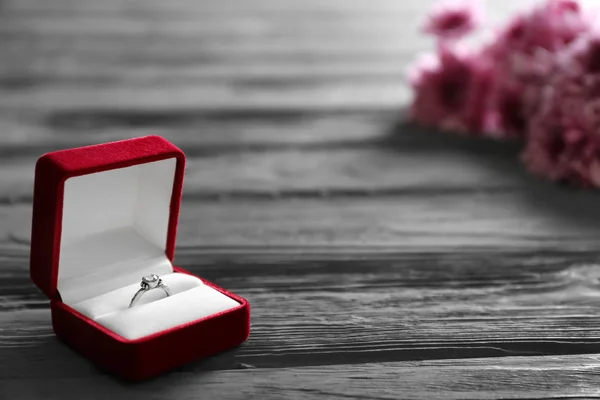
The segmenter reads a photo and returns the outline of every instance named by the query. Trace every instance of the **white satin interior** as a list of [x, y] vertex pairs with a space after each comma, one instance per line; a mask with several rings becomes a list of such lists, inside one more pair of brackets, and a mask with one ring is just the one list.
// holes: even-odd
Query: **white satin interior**
[[[175, 172], [176, 158], [70, 178], [65, 182], [63, 215], [58, 278], [58, 289], [63, 302], [126, 339], [134, 340], [238, 306], [237, 302], [204, 284], [197, 277], [174, 272], [172, 264], [165, 254], [171, 199]], [[140, 286], [141, 277], [157, 273], [170, 288], [172, 296], [166, 297], [161, 290], [153, 290], [144, 295], [136, 307], [129, 309], [129, 302]]]
[[188, 322], [196, 320], [230, 309], [238, 307], [239, 303], [206, 285], [197, 277], [175, 272], [160, 275], [163, 283], [169, 287], [172, 295], [168, 298], [163, 290], [157, 289], [147, 292], [134, 308], [128, 308], [131, 299], [140, 287], [138, 282], [86, 299], [70, 305], [75, 309], [112, 331], [127, 339], [133, 340], [142, 338]]

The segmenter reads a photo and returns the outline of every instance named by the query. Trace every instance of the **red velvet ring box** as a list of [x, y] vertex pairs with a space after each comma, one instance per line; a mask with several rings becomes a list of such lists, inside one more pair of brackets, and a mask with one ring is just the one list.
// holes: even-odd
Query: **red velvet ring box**
[[[50, 298], [53, 330], [58, 337], [96, 364], [119, 377], [130, 380], [145, 379], [197, 359], [211, 355], [238, 345], [248, 338], [250, 325], [250, 306], [245, 299], [172, 265], [174, 255], [186, 157], [182, 151], [166, 140], [156, 135], [134, 139], [49, 153], [42, 156], [36, 164], [33, 211], [30, 271], [33, 282]], [[135, 307], [129, 308], [129, 301], [140, 288], [141, 278], [151, 274], [158, 274], [171, 291], [171, 297], [159, 289], [147, 291]]]

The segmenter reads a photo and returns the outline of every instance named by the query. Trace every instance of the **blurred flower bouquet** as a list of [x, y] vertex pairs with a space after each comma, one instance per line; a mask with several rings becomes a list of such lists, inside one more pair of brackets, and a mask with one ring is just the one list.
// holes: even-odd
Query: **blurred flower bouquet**
[[410, 115], [415, 123], [470, 135], [482, 135], [500, 139], [522, 138], [525, 143], [522, 159], [530, 171], [553, 180], [571, 183], [584, 187], [600, 187], [600, 31], [592, 11], [584, 11], [576, 0], [549, 0], [538, 5], [531, 10], [515, 15], [485, 43], [475, 48], [466, 46], [465, 39], [481, 25], [483, 12], [478, 3], [464, 1], [440, 4], [427, 19], [423, 30], [436, 38], [436, 52], [421, 57], [408, 76], [415, 93]]

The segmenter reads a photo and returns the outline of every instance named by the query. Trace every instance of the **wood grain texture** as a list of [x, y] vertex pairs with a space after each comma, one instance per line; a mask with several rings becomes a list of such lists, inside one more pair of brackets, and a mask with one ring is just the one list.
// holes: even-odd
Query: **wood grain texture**
[[[402, 76], [417, 53], [432, 44], [416, 33], [421, 17], [433, 1], [304, 0], [195, 1], [0, 0], [0, 366], [0, 398], [279, 398], [482, 398], [597, 398], [598, 355], [600, 344], [598, 293], [600, 272], [600, 218], [597, 195], [543, 183], [527, 175], [518, 164], [519, 144], [451, 137], [417, 129], [402, 122], [410, 94]], [[176, 263], [251, 300], [253, 311], [252, 339], [238, 349], [184, 367], [150, 382], [133, 386], [114, 381], [56, 340], [51, 331], [47, 300], [35, 290], [27, 275], [34, 161], [43, 152], [148, 134], [161, 134], [181, 147], [189, 157]], [[488, 2], [492, 19], [498, 20], [523, 2]]]
[[[473, 252], [468, 255], [449, 253], [382, 253], [378, 255], [346, 251], [342, 253], [294, 254], [288, 251], [252, 255], [230, 249], [226, 254], [191, 251], [181, 252], [177, 257], [177, 264], [248, 298], [253, 306], [252, 340], [231, 354], [201, 368], [216, 369], [232, 369], [241, 363], [263, 368], [431, 359], [584, 353], [596, 353], [600, 345], [598, 293], [600, 269], [597, 256], [587, 253], [523, 252], [519, 253]], [[55, 339], [48, 345], [51, 334], [47, 300], [33, 292], [27, 273], [14, 258], [14, 268], [4, 267], [2, 320], [4, 328], [0, 335], [2, 353], [10, 355], [14, 348], [55, 346]], [[11, 374], [17, 363], [3, 365], [3, 374]], [[18, 368], [32, 367], [29, 362]]]
[[[12, 399], [44, 398], [58, 396], [62, 399], [103, 399], [109, 396], [115, 399], [132, 399], [163, 398], [196, 399], [200, 396], [209, 398], [230, 399], [371, 399], [384, 400], [399, 399], [593, 399], [598, 399], [597, 379], [599, 374], [598, 355], [584, 356], [536, 357], [509, 357], [498, 359], [480, 359], [385, 363], [324, 367], [293, 368], [276, 370], [270, 369], [242, 369], [235, 371], [203, 372], [178, 371], [135, 386], [123, 384], [93, 371], [81, 360], [73, 359], [73, 367], [78, 367], [78, 376], [37, 376], [28, 380], [29, 384], [0, 378], [0, 383], [13, 394]], [[67, 351], [63, 349], [53, 355], [63, 359]]]
[[[0, 200], [31, 201], [34, 162], [40, 154], [49, 151], [152, 133], [159, 133], [178, 144], [188, 155], [186, 178], [186, 194], [189, 198], [254, 196], [271, 198], [295, 194], [315, 197], [349, 195], [399, 194], [417, 191], [449, 192], [463, 191], [528, 190], [537, 181], [524, 173], [518, 161], [519, 143], [498, 143], [491, 140], [455, 137], [417, 128], [397, 121], [398, 113], [373, 113], [329, 115], [286, 115], [263, 117], [246, 114], [229, 116], [141, 114], [123, 112], [104, 115], [71, 114], [52, 121], [58, 128], [50, 135], [44, 131], [20, 128], [24, 135], [15, 134], [0, 150], [0, 168], [12, 173], [0, 175]], [[187, 118], [197, 131], [190, 127], [181, 129], [175, 121]], [[76, 135], [79, 130], [90, 124], [97, 128], [87, 128], [87, 135]]]
[[[353, 146], [346, 142], [339, 147], [333, 142], [308, 150], [302, 145], [289, 146], [285, 144], [270, 146], [250, 145], [241, 150], [230, 147], [183, 147], [187, 154], [186, 183], [185, 195], [189, 198], [225, 198], [258, 197], [275, 198], [296, 195], [303, 197], [327, 197], [381, 195], [398, 195], [415, 192], [455, 192], [513, 190], [523, 190], [536, 181], [519, 171], [516, 154], [506, 155], [490, 153], [458, 153], [436, 148], [418, 150], [415, 145], [411, 150], [386, 146], [382, 143], [363, 143]], [[36, 156], [17, 156], [13, 154], [0, 161], [0, 167], [12, 173], [0, 176], [0, 200], [16, 199], [31, 202]], [[481, 145], [480, 150], [485, 152], [485, 147]]]
[[[53, 7], [45, 7], [36, 2], [9, 1], [5, 3], [0, 35], [4, 43], [2, 49], [5, 87], [18, 89], [7, 91], [0, 101], [2, 109], [47, 113], [76, 109], [97, 110], [126, 108], [156, 111], [170, 109], [223, 110], [329, 110], [396, 109], [405, 104], [409, 95], [401, 77], [416, 53], [431, 43], [415, 35], [423, 12], [434, 1], [412, 2], [379, 1], [371, 6], [359, 1], [348, 3], [333, 1], [302, 4], [290, 0], [281, 2], [261, 1], [249, 7], [243, 2], [171, 2], [166, 7], [153, 2], [132, 5], [112, 2], [99, 7], [89, 2], [53, 2]], [[516, 2], [503, 2], [492, 5], [493, 15], [504, 16]]]
[[45, 152], [153, 134], [158, 134], [172, 141], [185, 150], [190, 157], [220, 153], [252, 152], [282, 149], [306, 150], [335, 148], [346, 149], [381, 144], [392, 139], [397, 146], [403, 144], [412, 147], [427, 147], [432, 145], [414, 127], [396, 126], [403, 113], [398, 111], [388, 112], [383, 111], [350, 113], [319, 113], [299, 112], [281, 113], [268, 111], [263, 113], [247, 112], [202, 112], [191, 110], [166, 110], [153, 112], [121, 109], [104, 112], [86, 112], [74, 110], [43, 117], [27, 113], [23, 115], [7, 115], [0, 119], [4, 141], [0, 149], [4, 160], [21, 157], [35, 158]]
[[[471, 249], [522, 250], [595, 251], [599, 250], [600, 220], [597, 209], [598, 195], [589, 193], [578, 193], [542, 186], [540, 190], [517, 192], [456, 192], [442, 193], [420, 192], [376, 197], [364, 196], [332, 198], [312, 197], [304, 198], [296, 192], [279, 199], [266, 196], [244, 196], [238, 199], [216, 201], [212, 196], [195, 198], [183, 201], [178, 241], [178, 249], [220, 249], [249, 247], [266, 251], [274, 247], [309, 250], [312, 246], [317, 249], [350, 249], [360, 245], [368, 251], [383, 251], [386, 247], [400, 251], [446, 251], [467, 252]], [[0, 245], [7, 251], [27, 249], [30, 233], [31, 207], [29, 203], [0, 206], [0, 213], [4, 222], [0, 227]], [[548, 198], [542, 204], [540, 198]]]

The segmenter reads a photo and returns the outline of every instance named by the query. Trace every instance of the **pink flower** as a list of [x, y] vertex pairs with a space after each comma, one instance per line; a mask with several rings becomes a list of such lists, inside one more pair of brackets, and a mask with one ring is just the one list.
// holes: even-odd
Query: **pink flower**
[[537, 114], [533, 115], [526, 147], [523, 153], [523, 159], [530, 171], [553, 180], [564, 181], [585, 187], [600, 187], [600, 72], [597, 58], [600, 54], [600, 35], [590, 34], [580, 38], [561, 54], [558, 68], [552, 76], [544, 93], [542, 105]]
[[542, 50], [532, 55], [515, 53], [502, 60], [497, 60], [494, 64], [494, 87], [491, 102], [491, 107], [495, 113], [499, 130], [503, 132], [503, 137], [517, 137], [524, 136], [527, 132], [530, 119], [536, 113], [540, 103], [543, 89], [547, 83], [547, 79], [555, 68], [555, 56]]
[[520, 136], [527, 130], [528, 124], [528, 118], [525, 111], [524, 88], [520, 85], [515, 85], [507, 84], [498, 88], [495, 94], [495, 104], [497, 111], [497, 123], [500, 130], [504, 132], [504, 136]]
[[576, 1], [568, 0], [549, 0], [537, 6], [530, 12], [518, 15], [502, 30], [486, 51], [495, 66], [494, 91], [492, 103], [498, 123], [498, 128], [505, 133], [504, 136], [523, 136], [527, 134], [531, 118], [538, 110], [544, 88], [547, 84], [548, 76], [552, 75], [557, 63], [565, 49], [575, 42], [577, 37], [590, 30], [590, 26]]
[[461, 1], [454, 0], [440, 3], [432, 12], [429, 16], [423, 28], [423, 32], [431, 34], [443, 40], [451, 39], [459, 39], [470, 33], [478, 27], [482, 20], [482, 9], [479, 2], [463, 0]]
[[475, 133], [488, 129], [491, 119], [486, 105], [492, 88], [492, 78], [490, 66], [477, 54], [466, 54], [445, 47], [437, 57], [429, 57], [418, 66], [411, 80], [415, 93], [415, 97], [411, 109], [412, 119], [419, 124], [464, 132]]
[[577, 0], [546, 0], [526, 13], [517, 14], [492, 40], [479, 51], [470, 53], [458, 51], [459, 40], [476, 27], [480, 16], [476, 7], [466, 1], [443, 4], [430, 16], [424, 30], [438, 38], [437, 53], [421, 62], [410, 78], [415, 95], [411, 110], [412, 119], [420, 124], [472, 134], [481, 133], [496, 137], [524, 137], [527, 143], [521, 157], [530, 171], [553, 180], [567, 182], [585, 187], [600, 187], [600, 26], [595, 30], [591, 13], [584, 13]]
[[498, 35], [495, 46], [496, 57], [503, 57], [510, 53], [520, 53], [531, 54], [540, 49], [552, 52], [563, 48], [570, 43], [582, 33], [589, 29], [589, 23], [581, 11], [577, 1], [567, 0], [549, 0], [536, 7], [529, 13], [517, 15]]
[[583, 187], [600, 187], [600, 137], [590, 134], [583, 130], [574, 128], [566, 129], [559, 121], [545, 120], [540, 119], [532, 125], [532, 131], [529, 137], [527, 145], [522, 155], [522, 159], [530, 171], [536, 174], [552, 180], [568, 183]]
[[600, 32], [591, 30], [582, 35], [563, 51], [557, 55], [557, 65], [561, 68], [560, 72], [573, 78], [578, 76], [587, 75], [593, 75], [600, 74]]

